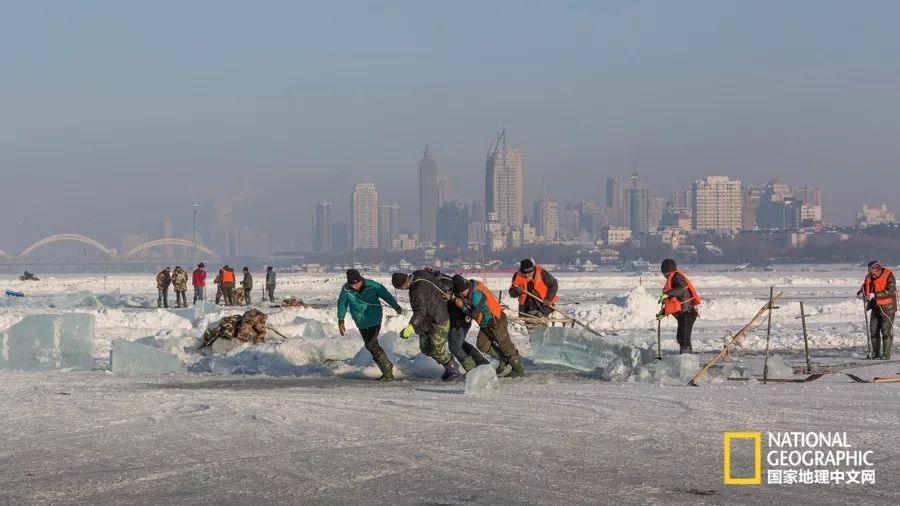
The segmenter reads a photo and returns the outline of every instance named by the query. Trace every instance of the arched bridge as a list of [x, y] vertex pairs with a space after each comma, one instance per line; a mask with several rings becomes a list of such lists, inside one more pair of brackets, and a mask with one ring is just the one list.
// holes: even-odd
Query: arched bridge
[[[98, 241], [90, 237], [78, 234], [63, 233], [53, 235], [34, 242], [18, 255], [11, 255], [0, 250], [0, 257], [11, 259], [23, 259], [41, 247], [58, 242], [77, 242], [91, 246], [111, 258], [127, 259], [142, 251], [153, 248], [168, 246], [178, 246], [190, 248], [194, 247], [193, 242], [185, 239], [169, 238], [153, 240], [142, 244], [121, 255], [113, 248], [108, 248]], [[199, 243], [195, 245], [197, 250], [210, 256], [219, 257], [217, 253]]]

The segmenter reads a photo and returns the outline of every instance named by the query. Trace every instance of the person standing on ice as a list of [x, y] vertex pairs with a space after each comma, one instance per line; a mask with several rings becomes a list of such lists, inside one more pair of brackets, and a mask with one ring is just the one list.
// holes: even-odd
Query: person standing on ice
[[236, 285], [236, 280], [234, 270], [226, 264], [221, 271], [221, 287], [225, 301], [225, 306], [230, 306], [234, 305], [234, 289]]
[[518, 310], [520, 314], [544, 318], [550, 316], [554, 310], [550, 307], [555, 305], [557, 301], [558, 282], [552, 275], [541, 266], [536, 264], [530, 259], [523, 259], [520, 263], [520, 268], [513, 276], [511, 285], [508, 292], [511, 297], [518, 298], [519, 304]]
[[156, 280], [158, 292], [158, 307], [163, 307], [168, 308], [168, 291], [171, 281], [170, 268], [168, 267], [158, 273], [156, 277]]
[[176, 307], [187, 307], [186, 298], [186, 294], [188, 278], [187, 273], [180, 266], [176, 266], [171, 275], [171, 280], [176, 296]]
[[276, 274], [272, 266], [268, 266], [266, 272], [266, 289], [269, 301], [274, 303], [274, 294], [276, 283]]
[[857, 296], [864, 299], [870, 312], [869, 327], [869, 336], [873, 359], [889, 360], [892, 356], [893, 336], [893, 324], [897, 308], [897, 293], [896, 282], [893, 272], [889, 269], [884, 267], [877, 261], [871, 261], [868, 265], [868, 273]]
[[195, 306], [198, 300], [205, 300], [205, 284], [206, 276], [205, 265], [201, 262], [192, 273], [193, 299], [193, 303]]
[[419, 270], [410, 274], [393, 272], [391, 280], [394, 287], [401, 290], [409, 290], [409, 297], [413, 314], [408, 325], [400, 333], [400, 338], [407, 339], [414, 333], [418, 334], [422, 353], [432, 358], [446, 369], [442, 376], [442, 381], [452, 381], [460, 378], [459, 366], [448, 350], [449, 318], [445, 299], [450, 296], [438, 287], [438, 278], [429, 270]]
[[676, 339], [679, 345], [679, 354], [692, 353], [691, 335], [693, 326], [699, 315], [698, 307], [702, 302], [698, 292], [685, 274], [677, 268], [675, 260], [671, 259], [664, 259], [661, 265], [661, 272], [667, 278], [658, 302], [663, 306], [656, 319], [670, 315], [674, 316], [677, 322], [677, 328]]
[[224, 293], [222, 287], [222, 283], [223, 269], [219, 269], [218, 273], [213, 282], [216, 286], [215, 304], [219, 305]]
[[395, 299], [384, 286], [373, 280], [364, 278], [356, 269], [350, 269], [346, 271], [347, 282], [342, 286], [337, 305], [338, 328], [342, 337], [346, 334], [345, 319], [348, 310], [361, 335], [365, 346], [383, 375], [378, 379], [384, 383], [393, 380], [393, 366], [384, 350], [378, 342], [383, 317], [382, 300], [395, 310], [398, 315], [402, 314], [402, 309]]
[[243, 273], [243, 278], [241, 282], [241, 287], [243, 288], [244, 298], [244, 303], [247, 305], [251, 305], [251, 294], [253, 286], [253, 279], [248, 267], [244, 267], [242, 271]]
[[[477, 347], [480, 352], [492, 354], [500, 363], [497, 369], [498, 374], [505, 370], [507, 364], [512, 367], [507, 377], [521, 377], [525, 375], [523, 366], [518, 351], [510, 339], [508, 328], [508, 321], [498, 300], [483, 282], [475, 280], [467, 280], [462, 276], [458, 274], [452, 277], [453, 295], [451, 301], [461, 310], [472, 318], [479, 326], [479, 333], [477, 339]], [[500, 351], [495, 351], [494, 346]]]

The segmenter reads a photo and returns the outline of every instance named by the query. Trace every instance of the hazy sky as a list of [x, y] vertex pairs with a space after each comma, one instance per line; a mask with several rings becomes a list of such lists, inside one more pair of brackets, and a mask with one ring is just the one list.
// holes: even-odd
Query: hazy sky
[[242, 1], [0, 1], [0, 199], [0, 249], [12, 250], [52, 232], [83, 232], [117, 248], [122, 231], [154, 230], [160, 220], [171, 217], [182, 231], [190, 231], [190, 201], [199, 201], [209, 219], [215, 203], [234, 225], [248, 224], [271, 233], [274, 239], [308, 238], [315, 201], [334, 200], [339, 219], [349, 216], [349, 196], [354, 180], [377, 183], [382, 200], [398, 200], [406, 226], [416, 224], [416, 165], [426, 144], [431, 146], [441, 172], [449, 176], [453, 198], [483, 198], [485, 152], [496, 131], [505, 127], [510, 144], [524, 149], [527, 210], [542, 195], [563, 202], [601, 198], [604, 177], [629, 174], [634, 163], [654, 193], [666, 195], [700, 176], [722, 174], [759, 184], [776, 175], [786, 182], [821, 184], [825, 189], [825, 219], [845, 224], [862, 202], [893, 205], [900, 180], [900, 2], [757, 1], [602, 2]]

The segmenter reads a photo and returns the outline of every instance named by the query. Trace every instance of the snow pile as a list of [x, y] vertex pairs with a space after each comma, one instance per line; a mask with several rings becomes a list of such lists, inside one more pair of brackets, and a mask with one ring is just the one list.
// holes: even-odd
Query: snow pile
[[481, 365], [471, 370], [465, 375], [465, 395], [481, 396], [489, 395], [499, 388], [499, 382], [495, 369], [490, 365]]

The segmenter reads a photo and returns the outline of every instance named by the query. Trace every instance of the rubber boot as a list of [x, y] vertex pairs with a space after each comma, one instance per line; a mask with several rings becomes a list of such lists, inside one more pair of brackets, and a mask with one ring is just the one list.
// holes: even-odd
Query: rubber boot
[[460, 364], [465, 371], [468, 372], [475, 368], [478, 365], [473, 357], [469, 356], [462, 360]]
[[507, 376], [509, 378], [523, 377], [525, 374], [524, 368], [520, 357], [516, 356], [508, 360], [511, 367], [511, 370]]
[[375, 361], [381, 371], [382, 375], [377, 381], [384, 382], [389, 382], [394, 380], [393, 371], [393, 366], [391, 362], [385, 357], [380, 357], [380, 359]]
[[488, 354], [499, 362], [499, 363], [495, 370], [498, 377], [502, 377], [506, 375], [510, 371], [510, 367], [506, 360], [502, 357], [497, 349], [493, 346], [489, 349]]
[[463, 377], [459, 371], [459, 367], [457, 363], [454, 359], [452, 359], [444, 365], [445, 371], [441, 377], [442, 381], [447, 382], [455, 381]]
[[892, 356], [893, 337], [887, 337], [883, 339], [883, 343], [881, 353], [881, 360], [890, 360]]
[[881, 340], [879, 337], [870, 338], [871, 347], [872, 351], [871, 359], [877, 359], [881, 357]]
[[476, 349], [470, 356], [478, 366], [483, 365], [489, 365], [490, 361], [486, 358]]

